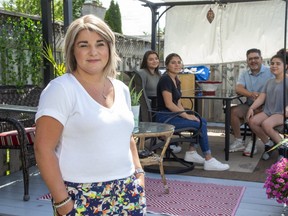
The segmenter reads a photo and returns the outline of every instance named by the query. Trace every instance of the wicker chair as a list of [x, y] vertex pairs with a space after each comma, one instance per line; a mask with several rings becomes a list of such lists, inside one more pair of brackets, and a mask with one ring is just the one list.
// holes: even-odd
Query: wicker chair
[[[135, 137], [136, 142], [139, 143], [138, 148], [138, 152], [147, 151], [145, 148], [145, 139], [147, 136], [152, 137], [159, 137], [161, 136], [165, 143], [162, 149], [160, 154], [153, 153], [147, 157], [141, 158], [140, 156], [140, 162], [144, 169], [146, 166], [157, 165], [159, 166], [160, 173], [164, 187], [164, 189], [165, 193], [169, 193], [169, 187], [168, 187], [165, 175], [163, 163], [164, 158], [166, 153], [166, 149], [168, 148], [170, 141], [171, 138], [173, 134], [174, 128], [174, 126], [165, 124], [166, 129], [161, 132], [160, 133], [159, 129], [156, 131], [151, 131], [149, 127], [149, 133], [145, 132], [140, 133], [136, 133], [134, 137]], [[146, 123], [141, 122], [140, 125], [147, 125], [147, 121]], [[148, 126], [150, 127], [151, 122]], [[154, 124], [156, 123], [151, 123]], [[163, 126], [158, 126], [161, 127]]]
[[[29, 193], [29, 167], [30, 167], [36, 164], [33, 148], [34, 136], [35, 131], [34, 122], [34, 114], [29, 113], [25, 113], [10, 111], [0, 111], [0, 149], [15, 149], [20, 151], [21, 155], [21, 162], [23, 175], [24, 189], [24, 193], [23, 200], [27, 202], [30, 198]], [[38, 103], [42, 89], [42, 88], [35, 86], [27, 85], [22, 87], [10, 86], [0, 86], [0, 103], [3, 104], [15, 105], [30, 106], [36, 107]]]

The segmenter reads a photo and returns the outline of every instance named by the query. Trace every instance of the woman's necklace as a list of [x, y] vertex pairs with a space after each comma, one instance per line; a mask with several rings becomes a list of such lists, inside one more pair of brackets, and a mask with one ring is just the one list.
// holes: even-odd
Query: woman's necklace
[[104, 99], [105, 101], [107, 99], [107, 95], [103, 94], [105, 93], [105, 87], [106, 79], [105, 77], [104, 84], [102, 92], [102, 96]]
[[[103, 87], [101, 95], [104, 100], [108, 99], [107, 98], [107, 95], [105, 95], [105, 90], [106, 84], [105, 86], [106, 82], [106, 78], [105, 78]], [[88, 82], [87, 82], [83, 79], [82, 78], [79, 72], [78, 71], [77, 69], [76, 72], [74, 75], [75, 77], [75, 74], [77, 74], [76, 77], [77, 75], [78, 79], [83, 80], [81, 81], [88, 84]]]

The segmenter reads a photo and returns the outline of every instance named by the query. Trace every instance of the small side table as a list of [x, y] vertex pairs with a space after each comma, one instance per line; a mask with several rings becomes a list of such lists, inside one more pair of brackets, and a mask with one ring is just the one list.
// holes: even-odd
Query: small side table
[[169, 193], [169, 188], [168, 188], [163, 165], [163, 159], [165, 155], [166, 150], [168, 147], [175, 128], [173, 125], [161, 123], [151, 122], [139, 122], [138, 130], [132, 133], [134, 137], [139, 138], [139, 145], [138, 149], [142, 151], [145, 147], [145, 138], [147, 138], [160, 137], [165, 139], [165, 143], [162, 150], [160, 155], [154, 153], [150, 156], [145, 158], [141, 158], [140, 161], [143, 167], [151, 165], [159, 165], [160, 172], [162, 180], [164, 187], [165, 193]]

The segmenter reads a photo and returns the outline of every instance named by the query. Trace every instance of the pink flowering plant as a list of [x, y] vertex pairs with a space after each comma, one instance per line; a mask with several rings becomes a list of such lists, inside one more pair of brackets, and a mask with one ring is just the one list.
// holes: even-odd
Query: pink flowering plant
[[276, 199], [277, 203], [282, 203], [288, 205], [288, 159], [286, 158], [282, 158], [281, 160], [273, 164], [270, 168], [266, 170], [267, 176], [264, 186], [265, 189], [266, 187], [266, 193], [268, 198], [271, 199]]

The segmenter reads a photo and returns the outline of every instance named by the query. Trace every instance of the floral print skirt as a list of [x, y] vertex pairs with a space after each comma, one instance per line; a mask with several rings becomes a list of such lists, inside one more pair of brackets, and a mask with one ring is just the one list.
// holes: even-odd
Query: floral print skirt
[[[79, 183], [65, 182], [69, 194], [74, 202], [74, 209], [66, 216], [90, 216], [99, 215], [103, 216], [107, 215], [132, 216], [139, 216], [146, 215], [146, 200], [145, 193], [143, 187], [139, 185], [138, 179], [133, 175], [129, 177], [122, 179], [104, 182], [94, 183]], [[58, 215], [54, 208], [54, 215]]]

